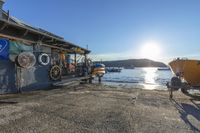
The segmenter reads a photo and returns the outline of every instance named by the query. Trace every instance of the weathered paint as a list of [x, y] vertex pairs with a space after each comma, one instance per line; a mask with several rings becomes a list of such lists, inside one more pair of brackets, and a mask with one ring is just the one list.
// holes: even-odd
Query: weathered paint
[[[49, 75], [49, 70], [51, 66], [50, 62], [48, 65], [44, 66], [40, 64], [39, 65], [38, 59], [36, 63], [33, 68], [27, 69], [19, 67], [16, 66], [15, 62], [13, 62], [9, 60], [0, 60], [0, 94], [11, 93], [15, 93], [19, 91], [29, 91], [41, 89], [49, 87], [49, 86], [54, 82], [50, 80]], [[51, 48], [42, 46], [40, 47], [36, 47], [36, 44], [33, 48], [34, 54], [37, 60], [39, 55], [39, 54], [43, 52], [51, 54]]]
[[0, 94], [9, 93], [16, 93], [18, 91], [16, 85], [16, 78], [15, 63], [11, 62], [12, 61], [0, 60]]
[[36, 57], [37, 61], [34, 67], [30, 69], [22, 69], [22, 78], [25, 78], [22, 81], [21, 86], [22, 84], [22, 91], [27, 91], [40, 89], [45, 88], [50, 86], [53, 81], [50, 80], [49, 75], [49, 71], [51, 66], [50, 62], [48, 65], [44, 66], [40, 64], [39, 65], [38, 58], [39, 54], [44, 52], [47, 53], [51, 53], [51, 48], [47, 47], [34, 47], [34, 51], [40, 51], [38, 52], [34, 52], [34, 54]]

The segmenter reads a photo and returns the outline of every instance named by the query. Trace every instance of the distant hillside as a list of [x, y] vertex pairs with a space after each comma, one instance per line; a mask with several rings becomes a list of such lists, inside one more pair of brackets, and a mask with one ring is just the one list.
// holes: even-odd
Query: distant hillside
[[146, 59], [127, 59], [129, 60], [124, 60], [108, 61], [103, 61], [102, 63], [106, 65], [106, 67], [127, 67], [131, 66], [138, 67], [166, 67], [166, 65], [165, 64], [161, 62], [157, 62], [152, 60]]

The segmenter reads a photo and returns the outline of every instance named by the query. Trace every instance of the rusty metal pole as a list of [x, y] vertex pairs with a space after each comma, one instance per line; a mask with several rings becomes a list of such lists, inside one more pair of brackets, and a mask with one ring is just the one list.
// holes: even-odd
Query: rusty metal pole
[[92, 78], [90, 76], [89, 80], [89, 84], [92, 84]]
[[101, 82], [101, 76], [98, 76], [98, 80], [100, 84]]
[[84, 54], [85, 60], [85, 66], [87, 66], [87, 56], [88, 55]]
[[87, 58], [87, 54], [84, 54], [85, 60], [84, 65], [85, 63], [84, 68], [84, 75], [85, 77], [88, 76], [88, 67]]
[[75, 52], [74, 59], [75, 70], [76, 72], [77, 66], [77, 58], [76, 60], [77, 56]]
[[174, 89], [170, 88], [170, 99], [174, 98], [173, 97], [173, 90]]

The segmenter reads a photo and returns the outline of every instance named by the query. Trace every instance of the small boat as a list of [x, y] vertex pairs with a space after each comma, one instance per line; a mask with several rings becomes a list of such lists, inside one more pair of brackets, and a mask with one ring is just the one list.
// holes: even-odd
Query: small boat
[[131, 66], [127, 66], [123, 68], [125, 69], [134, 69], [136, 68], [132, 65]]
[[172, 76], [171, 82], [167, 83], [167, 87], [171, 89], [171, 94], [172, 96], [172, 91], [181, 89], [181, 91], [185, 94], [189, 95], [189, 90], [200, 90], [200, 60], [196, 60], [184, 59], [177, 58], [177, 59], [170, 62], [169, 64], [175, 76], [173, 78]]
[[106, 68], [106, 72], [121, 72], [122, 69], [120, 68], [116, 68], [112, 67], [114, 68]]
[[103, 64], [94, 64], [92, 68], [93, 68], [92, 71], [92, 76], [101, 76], [102, 77], [106, 72], [105, 65]]
[[168, 71], [172, 70], [168, 67], [160, 67], [156, 69], [159, 71]]

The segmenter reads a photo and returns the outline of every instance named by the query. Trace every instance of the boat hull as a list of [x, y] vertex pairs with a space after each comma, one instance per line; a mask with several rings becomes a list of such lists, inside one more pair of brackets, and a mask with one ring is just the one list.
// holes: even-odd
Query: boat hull
[[187, 82], [190, 86], [195, 87], [200, 87], [200, 60], [194, 60], [182, 59], [179, 59], [175, 60], [169, 63], [170, 66], [172, 70], [175, 75], [180, 77]]

